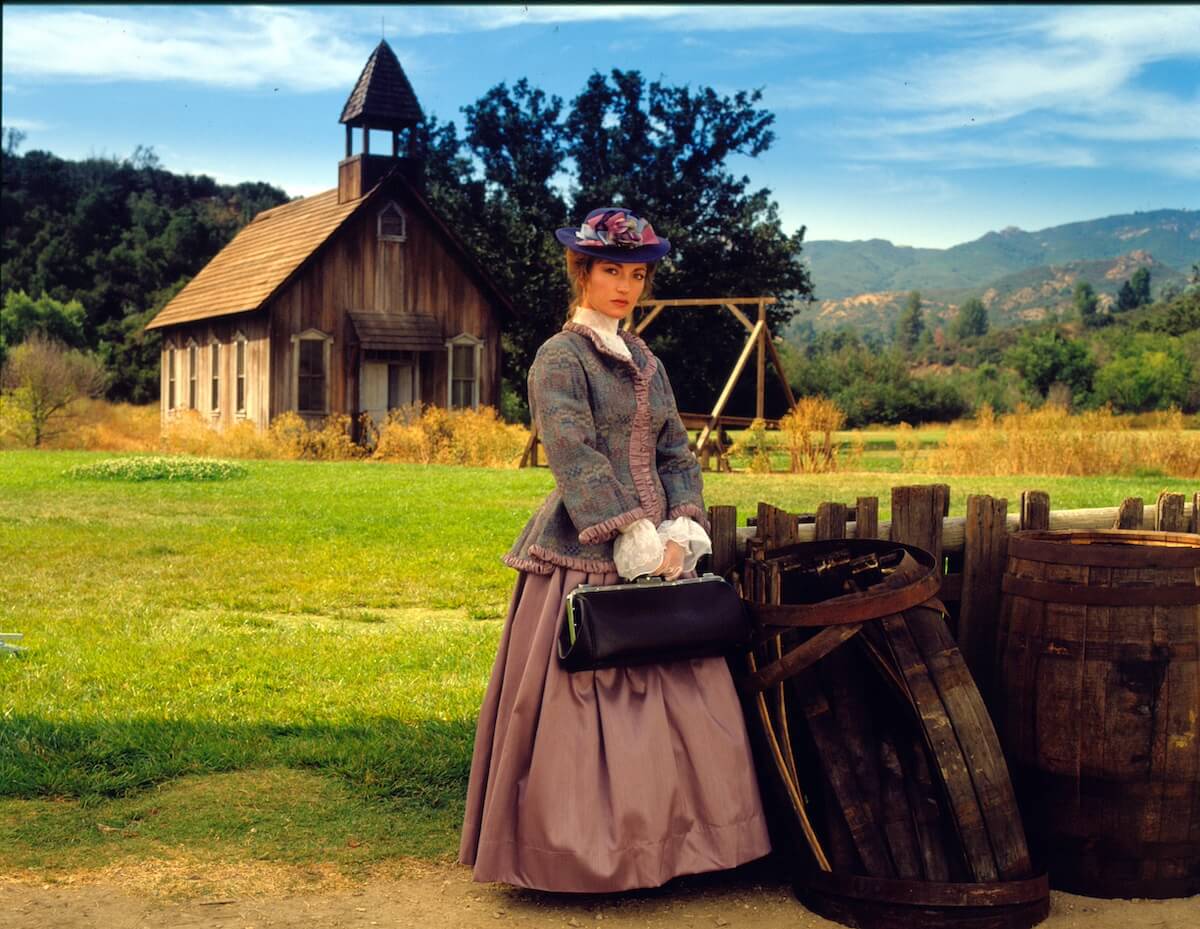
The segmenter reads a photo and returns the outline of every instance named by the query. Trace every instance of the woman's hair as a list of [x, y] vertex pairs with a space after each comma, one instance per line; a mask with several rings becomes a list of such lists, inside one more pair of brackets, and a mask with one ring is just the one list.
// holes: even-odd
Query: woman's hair
[[[586, 255], [569, 248], [564, 250], [566, 272], [571, 292], [571, 297], [567, 313], [568, 322], [581, 301], [586, 287], [586, 282], [595, 264], [602, 259], [596, 256]], [[657, 262], [647, 262], [643, 291], [639, 299], [644, 299], [651, 295], [653, 279]]]

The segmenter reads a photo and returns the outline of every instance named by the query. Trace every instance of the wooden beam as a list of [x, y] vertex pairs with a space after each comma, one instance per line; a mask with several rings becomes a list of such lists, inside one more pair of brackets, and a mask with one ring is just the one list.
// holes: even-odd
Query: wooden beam
[[[633, 331], [635, 335], [640, 335], [645, 328], [661, 313], [666, 304], [656, 303], [647, 315], [634, 327]], [[633, 317], [627, 317], [627, 322]]]
[[711, 431], [715, 428], [726, 403], [758, 339], [759, 334], [765, 324], [761, 319], [754, 327], [714, 407], [709, 421], [701, 431], [697, 444], [697, 449], [703, 448]]
[[729, 303], [758, 305], [761, 301], [771, 305], [778, 302], [777, 298], [768, 296], [749, 297], [692, 298], [662, 299], [652, 297], [637, 305], [648, 305], [661, 304], [665, 306], [722, 306]]
[[756, 374], [756, 417], [762, 419], [765, 415], [765, 372], [766, 354], [765, 341], [768, 334], [766, 323], [766, 305], [760, 302], [758, 306], [758, 336]]
[[741, 322], [748, 332], [753, 329], [753, 324], [746, 315], [739, 310], [733, 303], [726, 303], [722, 305], [727, 309]]
[[766, 340], [766, 344], [771, 356], [772, 361], [786, 395], [790, 410], [794, 409], [796, 405], [796, 401], [789, 383], [783, 366], [773, 341], [768, 332]]

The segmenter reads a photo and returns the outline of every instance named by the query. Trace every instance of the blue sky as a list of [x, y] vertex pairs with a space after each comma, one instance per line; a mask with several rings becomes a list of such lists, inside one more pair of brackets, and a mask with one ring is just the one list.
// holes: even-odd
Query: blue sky
[[722, 94], [762, 87], [778, 140], [757, 159], [735, 157], [730, 167], [773, 192], [788, 231], [805, 224], [808, 240], [887, 238], [898, 244], [943, 248], [1010, 225], [1030, 230], [1132, 210], [1200, 207], [1200, 6], [980, 7], [531, 5], [419, 6], [75, 6], [3, 5], [3, 124], [28, 133], [22, 151], [38, 147], [68, 158], [130, 154], [138, 144], [151, 145], [170, 171], [209, 174], [221, 182], [263, 179], [299, 196], [333, 188], [344, 143], [339, 111], [382, 31], [397, 54], [426, 113], [462, 125], [461, 110], [497, 83], [524, 78], [569, 102], [594, 70], [633, 69], [671, 84], [710, 85]]

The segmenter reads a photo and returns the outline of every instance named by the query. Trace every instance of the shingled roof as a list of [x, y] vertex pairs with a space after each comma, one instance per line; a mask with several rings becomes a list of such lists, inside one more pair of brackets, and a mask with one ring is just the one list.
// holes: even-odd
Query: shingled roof
[[[339, 204], [338, 191], [334, 189], [261, 212], [242, 230], [145, 326], [145, 330], [259, 309], [269, 298], [276, 294], [357, 210], [364, 207], [384, 186], [383, 180], [367, 196]], [[485, 269], [481, 267], [459, 239], [411, 184], [397, 170], [386, 177], [399, 184], [447, 241], [503, 312], [512, 315], [513, 305]]]
[[339, 204], [335, 189], [261, 212], [226, 245], [145, 328], [150, 329], [183, 322], [257, 309], [361, 204], [361, 199]]
[[395, 54], [385, 40], [381, 41], [371, 55], [345, 105], [339, 122], [357, 127], [365, 125], [371, 128], [400, 130], [422, 122], [423, 115], [415, 94]]

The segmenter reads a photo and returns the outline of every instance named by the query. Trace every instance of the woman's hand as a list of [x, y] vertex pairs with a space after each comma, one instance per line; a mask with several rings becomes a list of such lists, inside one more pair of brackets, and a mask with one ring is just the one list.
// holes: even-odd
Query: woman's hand
[[664, 556], [660, 565], [655, 570], [653, 574], [661, 575], [667, 580], [675, 580], [682, 572], [682, 565], [686, 550], [678, 543], [673, 540], [667, 540], [665, 544]]

